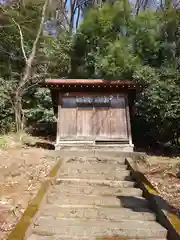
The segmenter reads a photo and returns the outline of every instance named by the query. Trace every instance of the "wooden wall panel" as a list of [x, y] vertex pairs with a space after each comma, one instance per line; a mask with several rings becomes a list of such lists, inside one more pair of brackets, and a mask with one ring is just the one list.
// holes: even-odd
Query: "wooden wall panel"
[[59, 115], [59, 135], [60, 139], [63, 138], [75, 138], [77, 134], [77, 112], [76, 108], [60, 108]]
[[125, 97], [123, 96], [118, 96], [114, 98], [113, 98], [111, 102], [110, 114], [111, 138], [114, 138], [127, 140], [128, 138], [127, 120], [126, 111], [126, 104]]
[[96, 125], [95, 123], [96, 128], [95, 135], [96, 139], [102, 139], [100, 138], [106, 139], [110, 139], [110, 113], [109, 108], [96, 108], [95, 111], [95, 119], [96, 119], [95, 121]]
[[92, 104], [80, 103], [78, 102], [76, 97], [68, 97], [60, 98], [60, 103], [58, 115], [57, 139], [76, 140], [104, 140], [110, 141], [117, 140], [123, 140], [127, 141], [129, 139], [130, 131], [128, 128], [128, 119], [129, 115], [127, 114], [128, 108], [128, 102], [125, 95], [119, 95], [115, 94], [109, 103], [105, 103], [101, 104], [94, 102]]
[[94, 116], [93, 112], [93, 108], [89, 107], [90, 108], [85, 108], [81, 107], [83, 108], [77, 108], [77, 138], [91, 138], [94, 136], [93, 123], [93, 116]]
[[111, 133], [111, 138], [123, 139], [127, 140], [128, 139], [127, 124], [126, 113], [126, 109], [124, 109], [112, 108], [111, 110], [110, 108], [110, 113], [111, 119], [110, 123]]

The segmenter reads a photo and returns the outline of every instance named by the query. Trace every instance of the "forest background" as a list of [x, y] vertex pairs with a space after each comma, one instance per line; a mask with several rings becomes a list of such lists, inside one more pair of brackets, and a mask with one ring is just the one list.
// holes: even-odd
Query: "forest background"
[[108, 1], [94, 0], [70, 0], [66, 1], [46, 0], [31, 1], [27, 0], [17, 1], [1, 1], [0, 6], [0, 128], [1, 135], [11, 132], [21, 132], [25, 131], [37, 134], [52, 135], [53, 127], [56, 120], [54, 116], [49, 90], [40, 87], [40, 83], [46, 78], [64, 78], [123, 79], [135, 80], [146, 86], [141, 94], [137, 96], [136, 105], [136, 116], [132, 122], [133, 137], [136, 146], [147, 147], [171, 147], [174, 151], [179, 149], [180, 143], [180, 9], [179, 11], [180, 1], [173, 1], [139, 0], [130, 2], [126, 0]]

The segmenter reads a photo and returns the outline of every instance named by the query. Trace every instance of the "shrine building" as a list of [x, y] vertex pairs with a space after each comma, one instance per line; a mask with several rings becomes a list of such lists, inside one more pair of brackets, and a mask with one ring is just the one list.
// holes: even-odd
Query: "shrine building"
[[133, 116], [133, 107], [137, 89], [142, 87], [132, 81], [115, 80], [111, 81], [107, 80], [91, 79], [46, 79], [44, 86], [50, 89], [52, 98], [53, 106], [57, 119], [57, 131], [55, 149], [60, 149], [66, 146], [81, 146], [98, 147], [102, 146], [111, 147], [116, 147], [123, 151], [133, 151], [134, 146], [132, 141], [131, 126], [131, 120]]

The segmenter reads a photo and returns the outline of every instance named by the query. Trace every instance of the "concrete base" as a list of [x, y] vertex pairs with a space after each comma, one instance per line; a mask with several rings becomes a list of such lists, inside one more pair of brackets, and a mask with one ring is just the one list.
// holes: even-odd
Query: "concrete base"
[[55, 144], [55, 150], [66, 150], [73, 151], [90, 150], [95, 151], [100, 150], [105, 151], [103, 150], [108, 151], [125, 152], [133, 152], [134, 150], [134, 145], [126, 144], [107, 144], [99, 145], [101, 144], [95, 145], [82, 143], [77, 144], [78, 143], [74, 144]]
[[133, 147], [132, 146], [131, 151], [122, 151], [121, 148], [117, 147], [109, 147], [109, 148], [105, 146], [101, 147], [91, 148], [93, 147], [81, 146], [56, 146], [56, 149], [48, 153], [49, 156], [64, 158], [68, 157], [87, 157], [108, 158], [106, 157], [110, 158], [117, 157], [117, 158], [126, 157], [131, 158], [135, 160], [141, 159], [145, 159], [146, 157], [146, 153], [144, 152], [138, 152], [132, 151]]

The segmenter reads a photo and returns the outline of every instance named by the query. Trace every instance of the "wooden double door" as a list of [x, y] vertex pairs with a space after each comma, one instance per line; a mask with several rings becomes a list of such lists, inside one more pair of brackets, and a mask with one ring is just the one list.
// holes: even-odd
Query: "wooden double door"
[[72, 96], [68, 97], [61, 97], [60, 102], [58, 120], [58, 134], [60, 139], [72, 140], [76, 140], [111, 141], [127, 141], [128, 139], [127, 99], [125, 95], [120, 95], [116, 94], [116, 95], [105, 96], [101, 95], [102, 96], [93, 95], [86, 97], [76, 97]]

